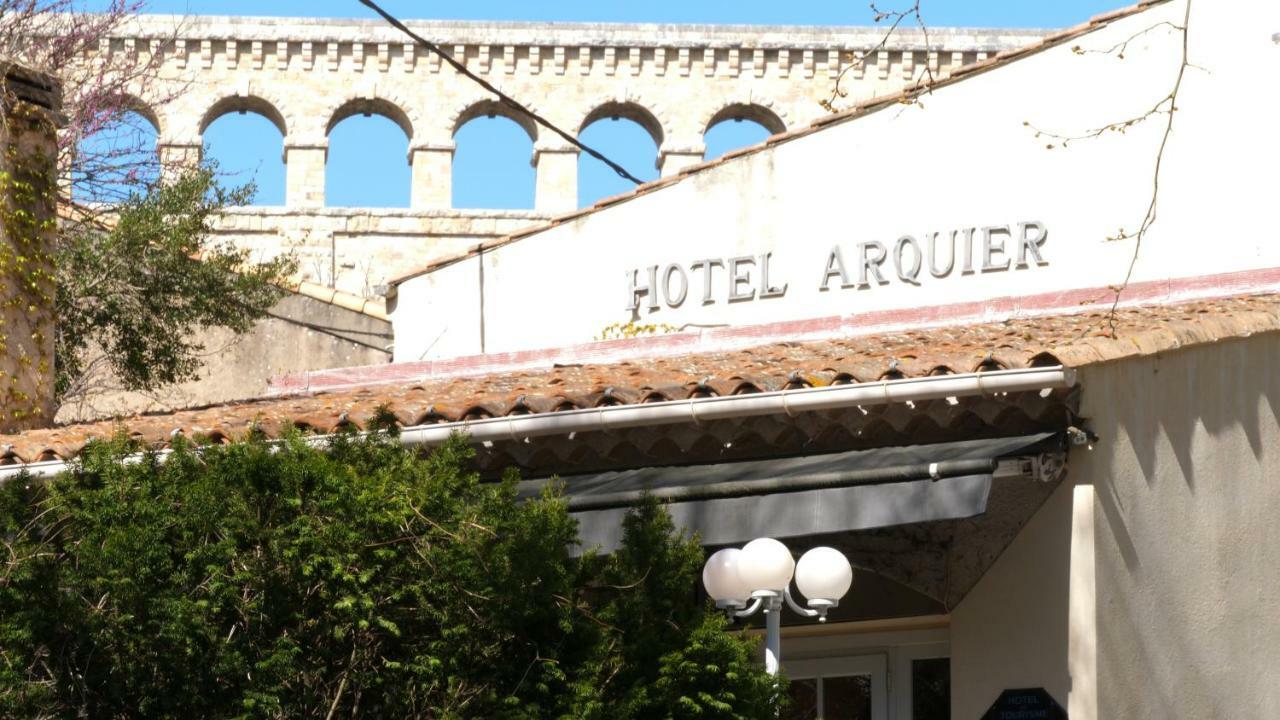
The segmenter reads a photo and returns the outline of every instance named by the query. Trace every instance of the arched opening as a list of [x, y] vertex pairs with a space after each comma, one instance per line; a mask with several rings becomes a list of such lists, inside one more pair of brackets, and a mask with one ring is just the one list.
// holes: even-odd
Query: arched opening
[[105, 113], [93, 123], [89, 123], [84, 136], [79, 138], [71, 161], [72, 195], [77, 201], [95, 203], [117, 203], [134, 194], [141, 194], [161, 176], [157, 144], [159, 121], [153, 111], [139, 101], [127, 100], [119, 105], [119, 109]]
[[705, 159], [710, 160], [721, 156], [730, 151], [759, 143], [771, 136], [786, 131], [782, 121], [776, 114], [764, 107], [752, 104], [733, 104], [722, 109], [711, 118], [704, 134], [704, 141], [706, 148]]
[[523, 117], [517, 119], [505, 114], [497, 101], [485, 101], [471, 106], [457, 117], [454, 132], [455, 149], [452, 168], [452, 208], [509, 209], [530, 209], [534, 207], [536, 187], [536, 174], [531, 161], [537, 130], [531, 121]]
[[[580, 127], [579, 138], [586, 145], [595, 149], [643, 181], [656, 179], [658, 150], [664, 138], [662, 126], [653, 114], [635, 103], [607, 103], [598, 107], [587, 115]], [[625, 192], [634, 187], [634, 183], [620, 176], [609, 166], [583, 152], [579, 158], [579, 207], [585, 207], [602, 198]]]
[[271, 104], [259, 98], [242, 96], [223, 99], [210, 108], [201, 124], [205, 158], [216, 164], [223, 185], [238, 186], [253, 183], [256, 189], [251, 205], [285, 205], [285, 166], [283, 160], [283, 142], [287, 129], [283, 115]]
[[408, 147], [413, 134], [413, 127], [406, 113], [394, 104], [379, 99], [358, 99], [346, 103], [335, 112], [328, 123], [328, 150], [325, 174], [325, 205], [337, 207], [408, 207], [410, 202], [411, 168], [408, 161]]

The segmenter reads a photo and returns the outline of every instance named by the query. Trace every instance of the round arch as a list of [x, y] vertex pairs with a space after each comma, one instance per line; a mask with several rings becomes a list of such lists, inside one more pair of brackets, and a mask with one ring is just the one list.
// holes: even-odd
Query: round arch
[[702, 131], [704, 134], [716, 125], [727, 120], [747, 120], [757, 123], [762, 126], [771, 134], [778, 134], [786, 131], [786, 124], [783, 118], [769, 107], [760, 103], [748, 102], [734, 102], [723, 106], [706, 117], [703, 123]]
[[136, 95], [124, 93], [119, 96], [118, 105], [122, 113], [133, 112], [148, 122], [155, 131], [157, 138], [163, 137], [164, 129], [159, 115], [151, 106]]
[[214, 103], [205, 113], [200, 124], [199, 131], [202, 136], [210, 125], [222, 116], [232, 113], [243, 113], [250, 112], [263, 116], [273, 124], [279, 130], [282, 137], [288, 137], [288, 130], [287, 123], [283, 114], [273, 103], [256, 95], [238, 95], [224, 98]]
[[393, 122], [404, 132], [406, 137], [410, 140], [414, 139], [414, 124], [408, 113], [397, 103], [387, 99], [372, 97], [350, 99], [341, 104], [331, 115], [325, 130], [326, 137], [341, 122], [355, 115], [369, 116], [374, 115], [385, 117]]
[[603, 119], [625, 119], [637, 123], [649, 134], [657, 147], [661, 148], [666, 136], [666, 132], [657, 114], [639, 103], [632, 100], [610, 100], [596, 106], [586, 114], [578, 127], [579, 134], [591, 124]]
[[459, 107], [451, 117], [451, 137], [455, 137], [460, 129], [470, 121], [480, 117], [503, 117], [514, 122], [522, 128], [529, 137], [532, 142], [537, 143], [538, 129], [536, 123], [530, 118], [522, 114], [512, 112], [496, 99], [481, 99]]

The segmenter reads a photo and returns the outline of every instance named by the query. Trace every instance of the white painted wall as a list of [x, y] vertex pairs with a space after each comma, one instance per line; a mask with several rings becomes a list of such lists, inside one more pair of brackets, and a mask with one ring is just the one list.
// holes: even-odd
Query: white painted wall
[[[1092, 511], [1091, 497], [1080, 497], [1071, 482], [1066, 482], [1054, 493], [990, 570], [952, 613], [952, 715], [958, 718], [980, 718], [1005, 689], [1044, 687], [1077, 720], [1088, 720], [1097, 716], [1081, 702], [1071, 703], [1074, 688], [1092, 685], [1092, 662], [1083, 667], [1071, 667], [1072, 634], [1071, 609], [1073, 602], [1093, 603], [1093, 594], [1072, 586], [1072, 567], [1089, 560], [1073, 550], [1073, 520]], [[1070, 480], [1077, 480], [1080, 474], [1072, 467]]]
[[952, 615], [953, 716], [979, 717], [1003, 688], [1044, 686], [1069, 708], [1071, 718], [1273, 718], [1280, 700], [1280, 478], [1280, 332], [1081, 370], [1082, 412], [1100, 438], [1092, 450], [1072, 450], [1068, 483], [1057, 491]]
[[[1078, 39], [938, 90], [917, 104], [887, 109], [696, 175], [686, 181], [486, 253], [485, 328], [487, 353], [553, 347], [592, 341], [609, 324], [628, 321], [627, 273], [635, 268], [772, 252], [773, 283], [789, 283], [785, 298], [727, 303], [723, 269], [713, 304], [702, 305], [697, 284], [682, 307], [639, 312], [638, 321], [675, 325], [738, 325], [903, 309], [1121, 283], [1134, 248], [1132, 241], [1107, 242], [1121, 228], [1136, 229], [1148, 205], [1163, 116], [1096, 139], [1062, 144], [1036, 135], [1034, 127], [1071, 136], [1145, 112], [1170, 90], [1178, 65], [1181, 35], [1163, 23], [1181, 24], [1183, 3], [1175, 0]], [[1280, 4], [1230, 0], [1196, 3], [1190, 37], [1192, 68], [1187, 72], [1175, 131], [1166, 153], [1157, 224], [1145, 242], [1133, 280], [1140, 282], [1280, 266], [1280, 242], [1270, 217], [1273, 174], [1280, 156], [1280, 96], [1257, 81], [1280, 70], [1280, 49], [1270, 38], [1280, 27]], [[886, 265], [887, 286], [822, 292], [819, 286], [831, 246], [840, 244], [849, 263], [856, 263], [857, 243], [876, 240], [891, 247], [900, 236], [1032, 220], [1043, 222], [1051, 232], [1042, 252], [1049, 266], [934, 278], [924, 271], [918, 287], [899, 282]], [[397, 361], [478, 354], [479, 303], [457, 289], [479, 277], [474, 257], [402, 284], [396, 311]], [[430, 311], [423, 298], [451, 297], [448, 313]], [[1102, 52], [1134, 35], [1122, 57]]]

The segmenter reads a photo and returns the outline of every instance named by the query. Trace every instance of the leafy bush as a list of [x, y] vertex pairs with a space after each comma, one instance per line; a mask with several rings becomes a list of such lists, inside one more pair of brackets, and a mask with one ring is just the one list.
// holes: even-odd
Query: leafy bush
[[246, 204], [254, 192], [253, 185], [228, 190], [218, 183], [217, 167], [208, 163], [162, 183], [148, 184], [110, 208], [111, 218], [62, 223], [54, 261], [57, 282], [56, 389], [61, 402], [83, 401], [109, 387], [147, 391], [198, 378], [206, 349], [200, 338], [208, 328], [223, 328], [237, 334], [246, 333], [285, 293], [279, 287], [297, 267], [292, 255], [254, 263], [249, 251], [213, 237], [213, 220], [228, 207]]
[[12, 482], [0, 489], [0, 532], [7, 554], [0, 575], [0, 716], [11, 717], [165, 718], [169, 717], [606, 718], [773, 718], [774, 685], [757, 664], [752, 640], [724, 631], [724, 621], [694, 594], [702, 549], [674, 533], [668, 516], [654, 503], [628, 516], [625, 548], [612, 556], [569, 557], [577, 529], [562, 500], [550, 495], [528, 503], [515, 502], [513, 480], [485, 484], [463, 469], [469, 449], [458, 440], [423, 458], [385, 434], [369, 438], [341, 437], [319, 450], [297, 436], [279, 444], [256, 440], [198, 450], [182, 445], [162, 460], [154, 454], [125, 463], [132, 450], [123, 440], [90, 448], [76, 469], [49, 483]]

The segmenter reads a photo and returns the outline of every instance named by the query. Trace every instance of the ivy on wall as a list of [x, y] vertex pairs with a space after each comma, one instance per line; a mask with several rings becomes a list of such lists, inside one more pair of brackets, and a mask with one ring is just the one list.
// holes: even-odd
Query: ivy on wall
[[53, 345], [50, 333], [55, 286], [50, 236], [56, 229], [55, 203], [56, 181], [53, 141], [55, 129], [45, 110], [8, 95], [2, 99], [6, 109], [0, 134], [3, 144], [0, 166], [0, 428], [16, 428], [46, 421], [53, 371]]

